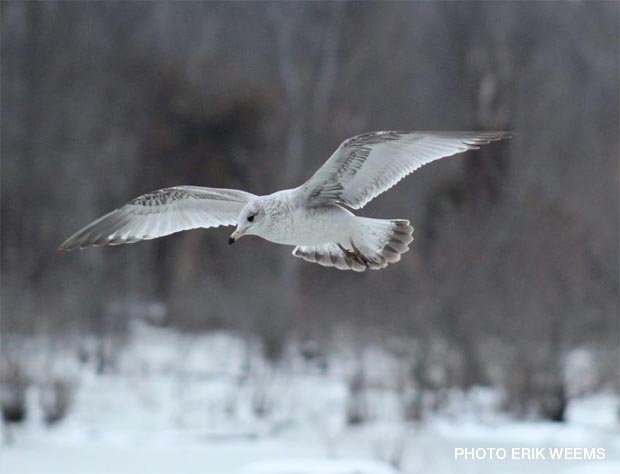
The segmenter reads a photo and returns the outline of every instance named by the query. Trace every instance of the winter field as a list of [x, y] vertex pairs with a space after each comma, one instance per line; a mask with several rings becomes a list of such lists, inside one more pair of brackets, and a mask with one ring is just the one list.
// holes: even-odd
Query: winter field
[[[358, 359], [345, 351], [326, 362], [302, 357], [293, 350], [277, 368], [269, 365], [242, 339], [227, 333], [195, 336], [139, 325], [118, 358], [116, 370], [97, 375], [88, 361], [56, 358], [46, 368], [71, 374], [68, 379], [75, 389], [70, 410], [65, 418], [49, 427], [42, 422], [41, 399], [46, 394], [36, 387], [28, 389], [29, 416], [20, 426], [4, 426], [5, 441], [0, 449], [0, 473], [220, 473], [267, 474], [492, 473], [620, 473], [620, 436], [617, 397], [602, 394], [579, 398], [570, 403], [567, 423], [512, 420], [498, 410], [500, 395], [488, 389], [448, 392], [442, 408], [415, 422], [402, 422], [402, 393], [389, 383], [397, 378], [397, 364], [386, 353], [370, 348], [363, 355], [367, 388], [356, 400], [366, 415], [366, 421], [355, 424], [347, 423], [347, 412], [351, 409], [350, 378]], [[604, 448], [604, 459], [550, 459], [550, 448]], [[457, 448], [504, 448], [507, 454], [504, 460], [454, 458]], [[521, 458], [528, 448], [544, 448], [546, 460], [517, 460], [512, 448], [520, 448]]]

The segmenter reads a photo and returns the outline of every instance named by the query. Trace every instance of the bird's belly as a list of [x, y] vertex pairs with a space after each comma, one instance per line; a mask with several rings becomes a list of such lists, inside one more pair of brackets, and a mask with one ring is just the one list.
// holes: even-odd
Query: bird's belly
[[322, 208], [299, 211], [294, 213], [288, 225], [284, 227], [276, 235], [270, 236], [269, 240], [278, 243], [286, 245], [314, 246], [334, 242], [347, 241], [350, 231], [350, 225], [352, 214], [346, 210], [336, 206], [326, 208]]

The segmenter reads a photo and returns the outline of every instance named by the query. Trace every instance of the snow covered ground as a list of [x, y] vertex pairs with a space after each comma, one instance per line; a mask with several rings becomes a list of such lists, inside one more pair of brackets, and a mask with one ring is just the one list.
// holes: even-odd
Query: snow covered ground
[[[611, 395], [598, 395], [573, 401], [568, 409], [568, 423], [517, 422], [493, 410], [498, 396], [485, 388], [452, 395], [447, 409], [422, 423], [403, 423], [396, 394], [377, 384], [368, 396], [370, 421], [356, 426], [346, 425], [345, 416], [348, 395], [346, 382], [350, 365], [346, 357], [332, 363], [326, 372], [299, 359], [276, 370], [260, 360], [242, 340], [224, 333], [194, 337], [146, 327], [137, 327], [132, 341], [122, 353], [116, 373], [96, 375], [89, 366], [63, 366], [63, 373], [71, 373], [77, 387], [73, 408], [65, 420], [50, 428], [41, 423], [36, 387], [29, 392], [30, 411], [27, 422], [13, 431], [14, 443], [0, 445], [0, 473], [94, 473], [154, 473], [325, 474], [462, 473], [620, 473], [620, 429], [617, 421], [618, 399]], [[604, 460], [549, 460], [549, 448], [603, 448]], [[456, 448], [504, 448], [507, 453], [506, 460], [455, 459]], [[513, 448], [545, 448], [546, 460], [513, 460]], [[389, 362], [383, 361], [380, 370], [389, 372]]]

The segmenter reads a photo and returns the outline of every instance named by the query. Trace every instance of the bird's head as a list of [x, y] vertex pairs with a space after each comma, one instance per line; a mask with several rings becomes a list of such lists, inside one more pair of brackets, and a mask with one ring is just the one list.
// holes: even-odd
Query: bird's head
[[239, 215], [239, 218], [236, 229], [231, 235], [228, 243], [231, 245], [240, 238], [245, 235], [260, 235], [260, 231], [265, 221], [265, 212], [261, 204], [261, 201], [258, 197], [249, 201], [242, 210]]

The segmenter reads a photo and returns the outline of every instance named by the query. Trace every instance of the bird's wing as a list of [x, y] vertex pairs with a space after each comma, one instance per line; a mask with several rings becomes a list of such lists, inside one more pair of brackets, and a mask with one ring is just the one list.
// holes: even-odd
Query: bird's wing
[[299, 188], [310, 205], [320, 205], [330, 202], [340, 203], [355, 209], [361, 208], [375, 197], [393, 186], [406, 176], [422, 166], [435, 160], [469, 150], [476, 149], [481, 145], [512, 136], [509, 132], [410, 132], [382, 131], [367, 133], [350, 138], [343, 142], [319, 170], [303, 185]]
[[157, 238], [181, 231], [196, 228], [206, 228], [236, 224], [240, 212], [253, 194], [237, 190], [187, 186], [181, 186], [158, 190], [145, 194], [131, 201], [124, 206], [103, 216], [82, 229], [66, 240], [58, 249], [69, 250], [95, 245], [115, 245]]

